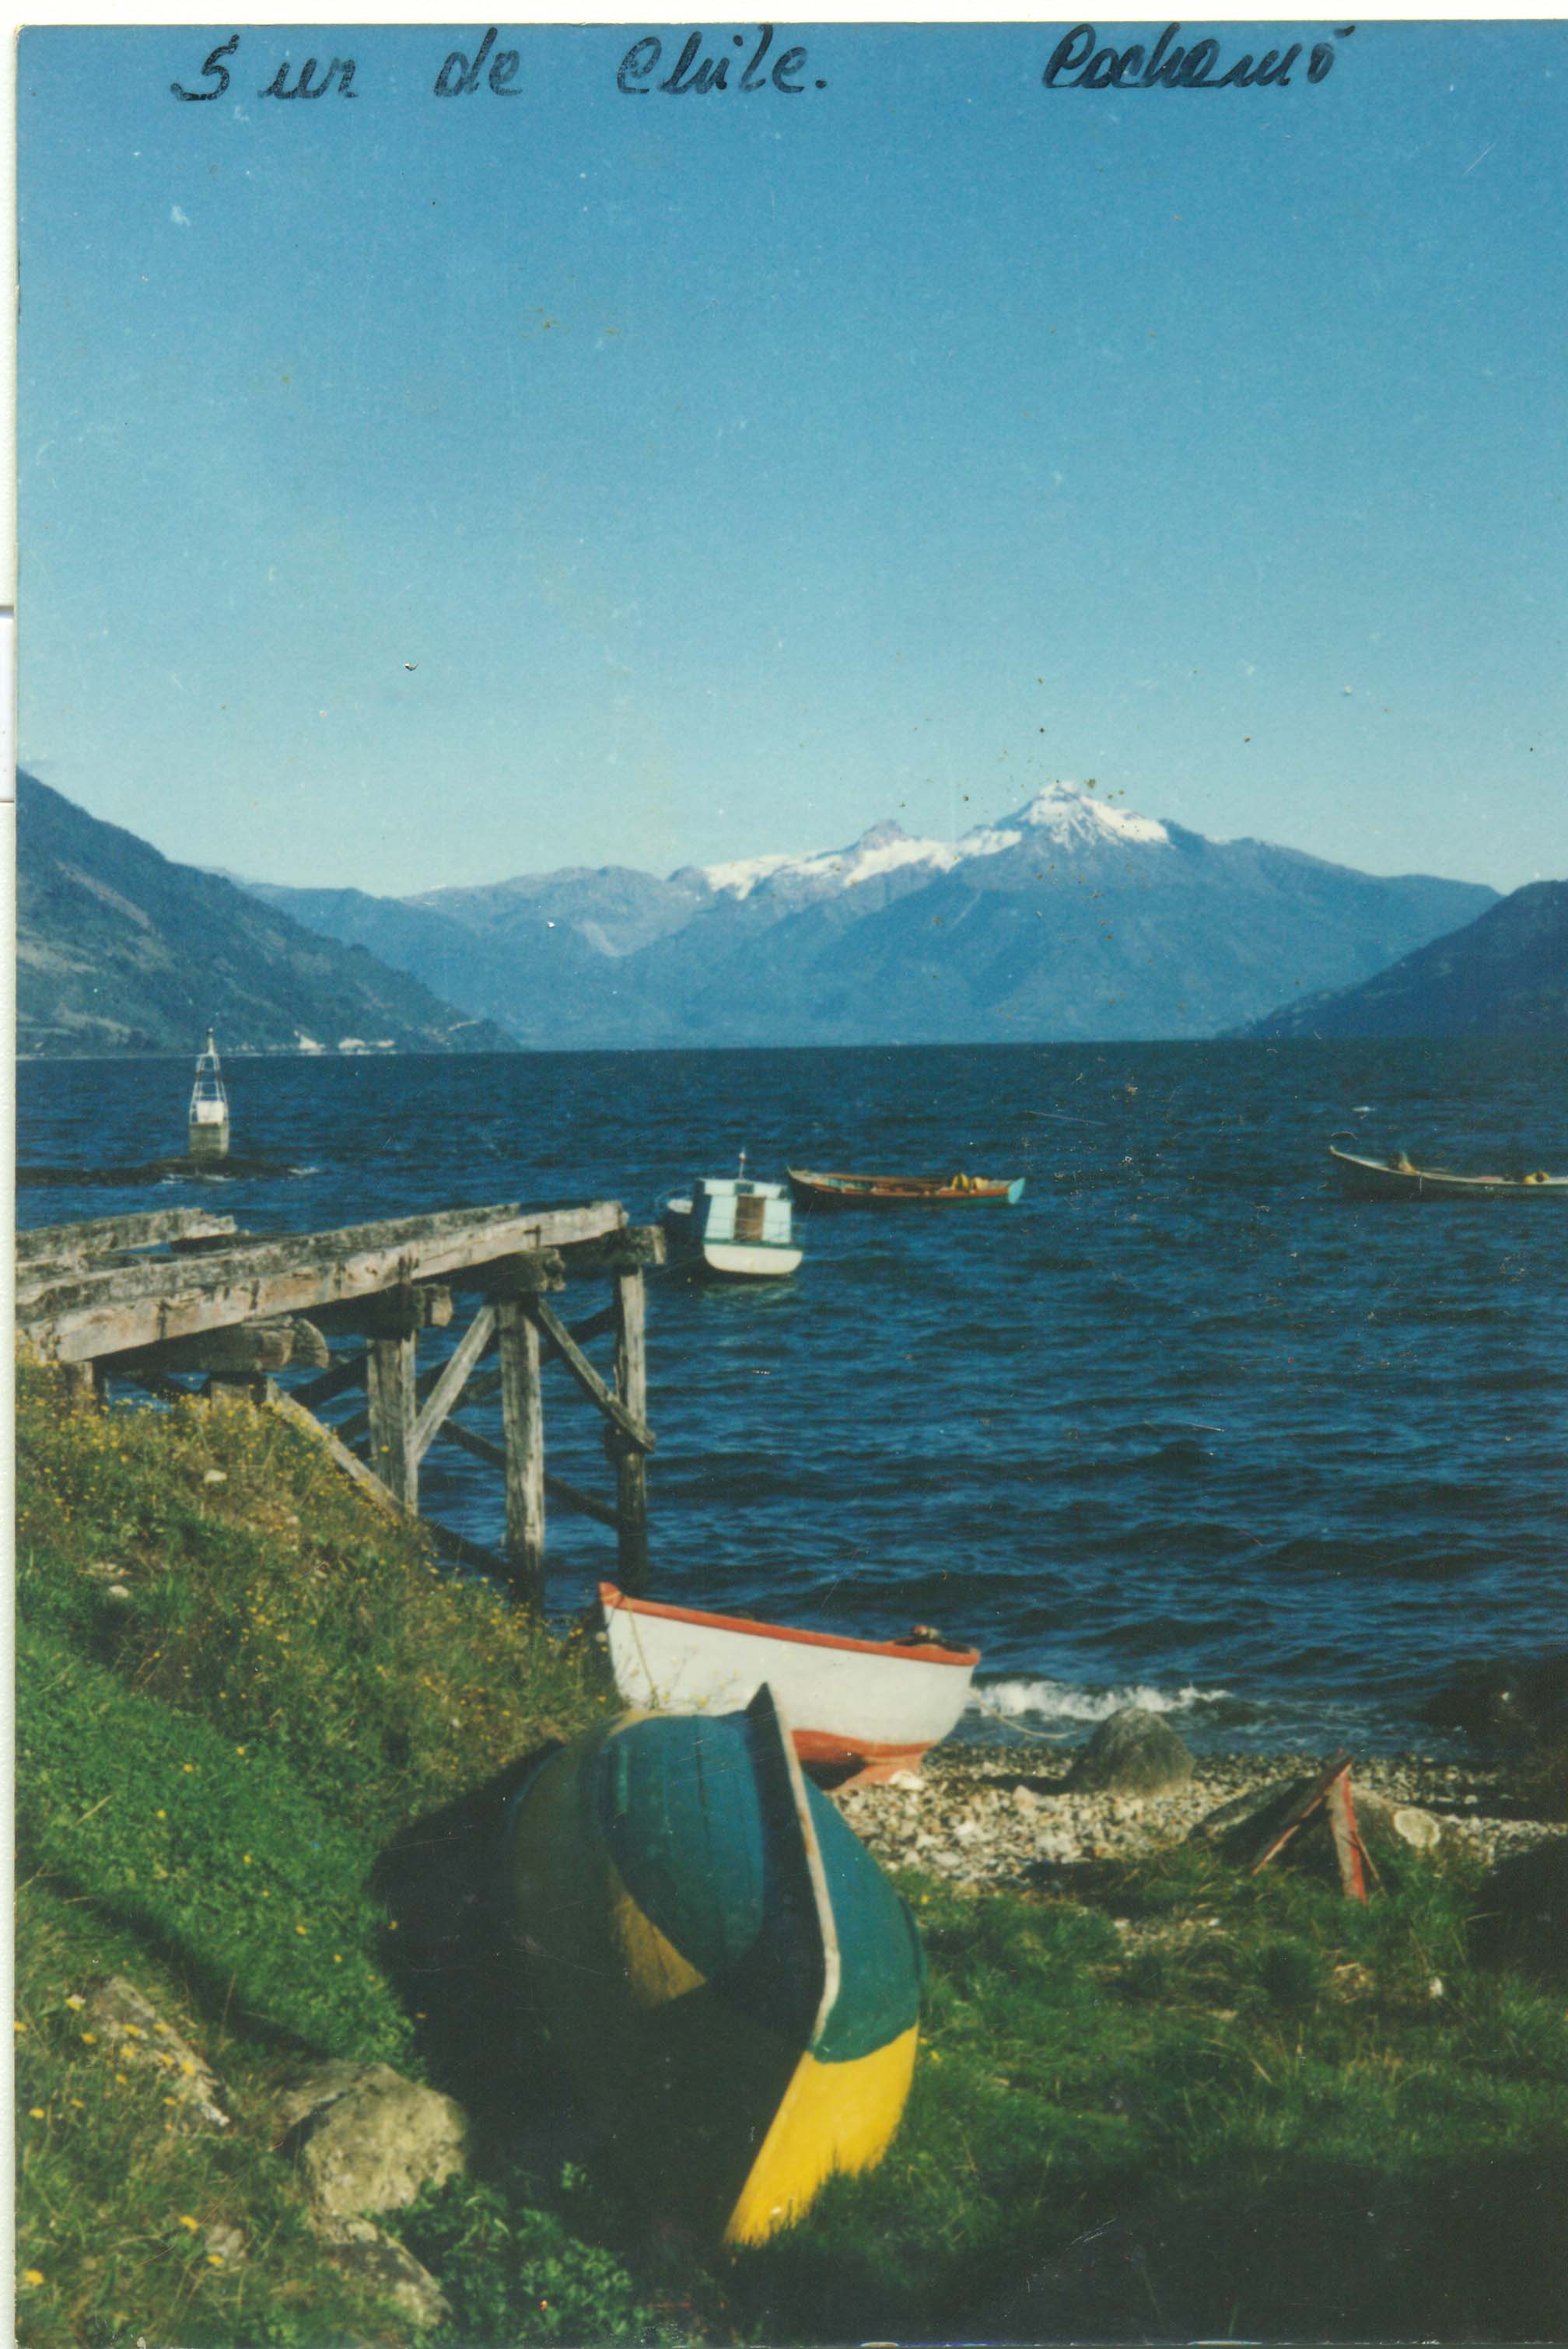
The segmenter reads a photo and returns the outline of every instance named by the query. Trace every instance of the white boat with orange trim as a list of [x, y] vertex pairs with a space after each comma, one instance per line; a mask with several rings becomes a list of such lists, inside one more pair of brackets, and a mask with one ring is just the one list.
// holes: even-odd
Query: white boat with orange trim
[[944, 1645], [939, 1634], [919, 1626], [903, 1640], [870, 1641], [683, 1608], [628, 1596], [607, 1581], [599, 1589], [617, 1692], [628, 1705], [658, 1712], [722, 1713], [743, 1708], [764, 1684], [775, 1690], [791, 1723], [795, 1750], [803, 1765], [843, 1784], [882, 1782], [898, 1770], [916, 1768], [925, 1752], [953, 1730], [965, 1708], [979, 1651]]

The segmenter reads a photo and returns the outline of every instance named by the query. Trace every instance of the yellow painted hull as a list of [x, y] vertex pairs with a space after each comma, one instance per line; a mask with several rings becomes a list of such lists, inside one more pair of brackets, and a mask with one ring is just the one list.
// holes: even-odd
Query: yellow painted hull
[[507, 1867], [514, 1936], [527, 1992], [551, 2048], [633, 2186], [665, 2213], [734, 2245], [759, 2243], [800, 2217], [830, 2177], [874, 2166], [892, 2141], [908, 2096], [918, 2034], [919, 1951], [912, 1923], [874, 1862], [815, 1789], [807, 1788], [767, 1692], [742, 1716], [632, 1716], [555, 1755], [523, 1793], [513, 1817]]
[[801, 2057], [723, 2232], [726, 2243], [758, 2244], [800, 2218], [833, 2174], [853, 2174], [877, 2166], [889, 2147], [907, 2103], [915, 2061], [919, 2026], [913, 2025], [885, 2047], [847, 2064], [821, 2064], [809, 2054]]

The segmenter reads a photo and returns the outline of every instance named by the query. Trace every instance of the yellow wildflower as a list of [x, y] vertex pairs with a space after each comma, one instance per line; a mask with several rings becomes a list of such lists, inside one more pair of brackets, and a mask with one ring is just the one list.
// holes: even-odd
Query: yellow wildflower
[[30, 2108], [29, 2116], [33, 2118], [41, 2120], [46, 2117], [45, 2109], [40, 2107]]
[[45, 2282], [44, 2273], [34, 2268], [27, 2268], [23, 2274], [23, 2282], [30, 2287], [37, 2287], [43, 2285]]
[[179, 2225], [193, 2233], [200, 2231], [200, 2225], [198, 2220], [193, 2217], [187, 2214], [181, 2214], [178, 2220]]

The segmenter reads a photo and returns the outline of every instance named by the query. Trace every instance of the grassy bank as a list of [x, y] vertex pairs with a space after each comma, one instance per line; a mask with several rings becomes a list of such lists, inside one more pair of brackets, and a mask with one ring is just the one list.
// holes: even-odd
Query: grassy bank
[[[546, 2066], [519, 2059], [502, 1961], [465, 1937], [458, 1894], [468, 1822], [522, 1753], [602, 1716], [609, 1699], [593, 1645], [547, 1639], [369, 1511], [306, 1437], [238, 1403], [69, 1417], [52, 1374], [24, 1366], [19, 1390], [20, 2336], [33, 2344], [402, 2343], [407, 2320], [348, 2285], [314, 2238], [268, 2117], [271, 2085], [303, 2052], [384, 2058], [461, 2096], [479, 2125], [475, 2168], [397, 2222], [453, 2302], [452, 2349], [551, 2339], [778, 2340], [1186, 2335], [1552, 2339], [1563, 2330], [1568, 2037], [1560, 1986], [1477, 1960], [1470, 1930], [1478, 1885], [1459, 1863], [1407, 1862], [1396, 1886], [1364, 1911], [1288, 1869], [1247, 1881], [1197, 1849], [1076, 1871], [1073, 1895], [969, 1898], [907, 1878], [931, 1958], [924, 2037], [909, 2116], [881, 2171], [833, 2188], [807, 2223], [767, 2251], [731, 2261], [664, 2238], [623, 2198], [624, 2177], [575, 2140]], [[214, 2068], [227, 2094], [228, 2131], [186, 2131], [156, 2071], [107, 2053], [78, 2002], [102, 1974], [127, 1975]]]

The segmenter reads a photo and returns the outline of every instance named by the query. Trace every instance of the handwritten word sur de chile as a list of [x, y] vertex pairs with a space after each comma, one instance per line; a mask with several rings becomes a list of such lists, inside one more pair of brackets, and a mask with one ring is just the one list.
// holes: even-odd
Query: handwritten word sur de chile
[[[785, 96], [804, 93], [807, 52], [803, 46], [787, 47], [767, 67], [774, 38], [774, 26], [761, 23], [753, 35], [732, 35], [733, 48], [743, 51], [756, 42], [745, 62], [727, 54], [705, 55], [703, 35], [691, 31], [668, 74], [655, 80], [664, 57], [664, 44], [652, 35], [634, 40], [619, 61], [615, 86], [625, 95], [648, 95], [652, 90], [673, 96], [736, 89], [749, 93], [769, 88]], [[482, 85], [497, 97], [513, 98], [523, 94], [515, 85], [522, 64], [519, 49], [496, 49], [498, 28], [488, 28], [472, 59], [462, 50], [450, 51], [435, 78], [431, 95], [443, 98], [471, 95]], [[255, 96], [282, 100], [317, 99], [334, 91], [341, 98], [356, 98], [356, 58], [332, 57], [323, 68], [315, 57], [304, 58], [291, 84], [287, 59]], [[223, 60], [237, 56], [242, 37], [237, 33], [209, 54], [194, 79], [212, 84], [208, 88], [170, 83], [171, 96], [186, 103], [222, 98], [233, 78]], [[729, 79], [732, 65], [739, 68], [733, 86]], [[826, 88], [826, 80], [816, 78], [815, 88]]]

